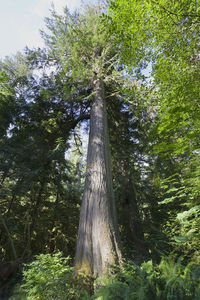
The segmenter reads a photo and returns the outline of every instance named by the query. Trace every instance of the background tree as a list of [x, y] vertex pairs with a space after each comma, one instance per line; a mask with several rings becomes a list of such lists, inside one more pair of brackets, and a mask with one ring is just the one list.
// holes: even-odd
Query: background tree
[[[46, 69], [39, 77], [34, 74], [28, 75], [24, 73], [20, 76], [12, 71], [15, 66], [13, 61], [11, 71], [8, 61], [4, 62], [2, 66], [7, 74], [10, 84], [13, 88], [13, 100], [15, 109], [12, 113], [8, 124], [8, 128], [1, 140], [1, 191], [2, 211], [19, 256], [22, 260], [27, 259], [34, 253], [38, 253], [42, 251], [53, 251], [59, 247], [66, 253], [74, 251], [74, 246], [76, 230], [76, 222], [79, 211], [78, 206], [81, 188], [72, 179], [71, 169], [73, 165], [65, 159], [65, 154], [69, 147], [69, 140], [71, 132], [81, 119], [88, 118], [87, 108], [83, 101], [81, 109], [76, 102], [73, 107], [70, 101], [73, 96], [67, 83], [63, 82], [56, 71], [47, 74], [46, 70], [50, 68], [45, 54], [35, 57], [36, 52], [29, 52], [26, 56], [28, 68], [40, 68], [41, 64], [46, 64]], [[4, 228], [2, 228], [2, 253], [3, 259], [8, 260], [13, 258]], [[62, 215], [64, 210], [66, 214]]]
[[[159, 135], [154, 143], [154, 149], [159, 157], [162, 169], [158, 172], [163, 176], [160, 179], [160, 187], [166, 187], [161, 192], [162, 197], [167, 205], [165, 209], [174, 220], [176, 214], [185, 211], [182, 216], [181, 213], [175, 223], [184, 219], [184, 213], [186, 219], [191, 218], [191, 223], [196, 224], [196, 228], [189, 226], [188, 234], [193, 229], [192, 235], [195, 241], [197, 237], [198, 227], [195, 216], [199, 214], [199, 200], [198, 196], [188, 201], [188, 187], [186, 182], [188, 182], [188, 169], [194, 176], [193, 184], [199, 180], [197, 176], [193, 174], [193, 161], [199, 161], [199, 141], [197, 135], [199, 119], [196, 113], [198, 114], [198, 109], [199, 87], [197, 82], [199, 75], [199, 70], [198, 66], [199, 62], [198, 50], [199, 38], [199, 4], [195, 1], [177, 1], [172, 5], [164, 1], [134, 1], [128, 2], [116, 0], [110, 2], [108, 17], [110, 30], [115, 36], [115, 41], [121, 44], [123, 61], [131, 68], [142, 78], [142, 71], [149, 64], [152, 70], [151, 75], [153, 80], [152, 87], [154, 89], [158, 103], [158, 115], [157, 132]], [[181, 243], [181, 239], [175, 238], [177, 243]], [[165, 168], [169, 168], [170, 172], [166, 172]], [[181, 228], [177, 226], [173, 223], [173, 227]], [[188, 236], [185, 239], [186, 246]], [[174, 231], [175, 236], [179, 233]], [[185, 210], [188, 206], [189, 210]], [[193, 218], [191, 214], [193, 210]], [[177, 210], [174, 209], [176, 205]]]

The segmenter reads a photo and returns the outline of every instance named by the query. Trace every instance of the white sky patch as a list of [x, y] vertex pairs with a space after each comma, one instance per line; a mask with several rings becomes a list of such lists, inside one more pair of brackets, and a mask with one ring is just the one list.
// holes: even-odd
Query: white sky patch
[[50, 4], [49, 6], [49, 1], [45, 0], [40, 0], [36, 3], [33, 3], [32, 7], [30, 7], [30, 11], [32, 11], [38, 16], [43, 19], [43, 18], [49, 14], [49, 10]]
[[62, 14], [63, 10], [66, 6], [68, 7], [70, 11], [73, 11], [75, 9], [80, 8], [82, 1], [83, 0], [37, 0], [37, 3], [34, 3], [31, 9], [36, 15], [43, 19], [48, 16], [49, 16], [50, 12], [50, 9], [52, 5], [53, 4], [57, 13]]
[[[14, 54], [18, 51], [22, 51], [27, 45], [29, 48], [38, 47], [43, 47], [44, 44], [40, 36], [39, 30], [45, 28], [44, 18], [50, 16], [50, 12], [51, 4], [53, 1], [56, 10], [60, 15], [63, 11], [63, 9], [66, 5], [72, 12], [72, 10], [81, 8], [82, 0], [16, 0], [0, 0], [0, 42], [1, 40], [0, 49], [0, 59], [10, 55]], [[94, 4], [97, 0], [86, 0], [83, 2], [87, 3]]]
[[[62, 13], [64, 7], [67, 6], [70, 10], [71, 11], [75, 9], [80, 7], [81, 5], [81, 0], [67, 0], [69, 1], [63, 0], [54, 0], [53, 2], [55, 6], [55, 8], [58, 13]], [[45, 0], [47, 1], [49, 0]]]

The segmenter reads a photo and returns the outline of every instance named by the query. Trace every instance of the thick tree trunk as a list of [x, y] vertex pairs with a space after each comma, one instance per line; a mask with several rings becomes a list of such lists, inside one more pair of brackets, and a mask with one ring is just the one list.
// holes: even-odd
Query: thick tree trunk
[[115, 263], [121, 256], [119, 248], [116, 216], [113, 193], [110, 161], [109, 144], [107, 122], [103, 82], [99, 79], [97, 79], [94, 84], [95, 98], [91, 110], [90, 127], [87, 162], [87, 167], [84, 194], [82, 203], [77, 244], [75, 263], [75, 268], [78, 274], [85, 273], [86, 275], [90, 274], [96, 277], [103, 275], [107, 271], [109, 266]]

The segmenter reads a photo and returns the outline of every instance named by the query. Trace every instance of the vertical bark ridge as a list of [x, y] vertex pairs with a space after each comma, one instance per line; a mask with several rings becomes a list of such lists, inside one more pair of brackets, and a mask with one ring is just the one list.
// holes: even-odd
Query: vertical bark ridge
[[75, 268], [78, 273], [93, 274], [95, 277], [103, 275], [107, 270], [109, 264], [114, 264], [116, 260], [121, 258], [118, 242], [117, 225], [112, 184], [112, 179], [110, 162], [109, 143], [106, 109], [104, 97], [104, 91], [103, 82], [101, 79], [97, 79], [94, 84], [95, 98], [91, 109], [90, 130], [88, 146], [87, 165], [84, 194], [81, 209], [80, 219], [75, 262]]

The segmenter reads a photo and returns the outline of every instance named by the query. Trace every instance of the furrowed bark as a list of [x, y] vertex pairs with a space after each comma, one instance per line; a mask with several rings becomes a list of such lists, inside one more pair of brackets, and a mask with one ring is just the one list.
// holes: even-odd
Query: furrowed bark
[[97, 79], [94, 83], [95, 98], [92, 105], [90, 123], [90, 128], [88, 148], [86, 177], [84, 193], [81, 210], [78, 236], [75, 263], [75, 269], [78, 274], [84, 273], [87, 275], [92, 275], [95, 277], [101, 276], [108, 271], [109, 266], [117, 262], [121, 257], [121, 255], [118, 244], [118, 237], [116, 216], [113, 193], [110, 161], [109, 144], [106, 110], [104, 95], [104, 88], [102, 79]]

